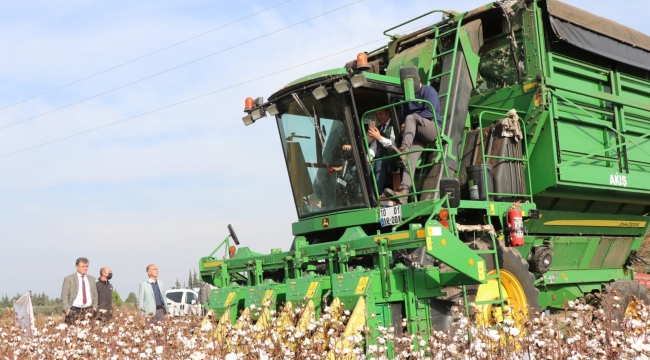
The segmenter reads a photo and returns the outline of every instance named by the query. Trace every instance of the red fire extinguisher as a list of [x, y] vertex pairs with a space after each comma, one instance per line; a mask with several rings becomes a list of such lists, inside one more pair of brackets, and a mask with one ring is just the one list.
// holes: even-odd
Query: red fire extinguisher
[[523, 213], [519, 206], [519, 201], [511, 206], [507, 213], [509, 232], [510, 244], [512, 246], [524, 246], [524, 234], [523, 217]]

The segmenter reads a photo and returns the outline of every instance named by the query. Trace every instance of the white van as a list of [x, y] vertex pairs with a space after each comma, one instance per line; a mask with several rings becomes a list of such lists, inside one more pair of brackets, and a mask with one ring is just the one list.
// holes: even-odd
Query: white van
[[196, 315], [200, 314], [201, 307], [198, 301], [198, 293], [191, 289], [169, 289], [166, 294], [166, 299], [170, 315], [175, 316]]

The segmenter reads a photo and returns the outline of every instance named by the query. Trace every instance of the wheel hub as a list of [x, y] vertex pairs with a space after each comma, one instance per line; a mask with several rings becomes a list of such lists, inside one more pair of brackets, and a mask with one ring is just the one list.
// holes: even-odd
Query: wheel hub
[[[523, 289], [516, 277], [506, 270], [501, 270], [501, 294], [504, 300], [504, 305], [496, 304], [476, 305], [479, 312], [477, 320], [484, 325], [489, 326], [500, 324], [505, 320], [511, 320], [515, 321], [517, 327], [521, 327], [528, 314], [528, 303]], [[499, 300], [500, 296], [498, 283], [497, 279], [489, 279], [487, 283], [479, 286], [475, 302]], [[488, 275], [494, 275], [497, 271], [491, 270]]]

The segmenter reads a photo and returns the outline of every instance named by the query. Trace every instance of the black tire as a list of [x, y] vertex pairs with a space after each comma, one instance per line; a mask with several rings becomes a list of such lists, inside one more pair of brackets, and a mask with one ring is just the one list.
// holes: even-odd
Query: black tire
[[[529, 265], [521, 256], [520, 252], [516, 249], [511, 247], [507, 247], [501, 242], [497, 242], [497, 256], [501, 272], [505, 271], [517, 280], [522, 291], [525, 296], [527, 309], [526, 313], [530, 316], [542, 311], [539, 301], [540, 292], [534, 285], [535, 277], [529, 270]], [[448, 293], [444, 298], [455, 302], [456, 304], [463, 305], [462, 298], [462, 291], [460, 287], [447, 287], [442, 290]], [[485, 250], [492, 249], [492, 240], [488, 238], [480, 238], [467, 245], [476, 250]], [[469, 285], [466, 287], [468, 300], [471, 304], [476, 301], [480, 285]], [[495, 269], [494, 262], [494, 258], [492, 254], [482, 254], [481, 257], [485, 260], [486, 270], [488, 273]], [[516, 309], [515, 307], [514, 311], [521, 311], [524, 309]]]
[[[605, 306], [610, 311], [612, 318], [619, 320], [624, 320], [628, 306], [632, 309], [634, 307], [633, 302], [638, 301], [645, 303], [645, 305], [650, 305], [650, 297], [648, 294], [648, 289], [637, 282], [632, 280], [617, 280], [613, 282], [605, 285]], [[617, 308], [612, 305], [617, 304], [621, 306]]]

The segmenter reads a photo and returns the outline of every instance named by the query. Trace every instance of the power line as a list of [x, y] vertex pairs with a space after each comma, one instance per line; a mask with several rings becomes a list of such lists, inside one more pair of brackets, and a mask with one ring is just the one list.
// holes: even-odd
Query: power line
[[376, 40], [362, 44], [334, 53], [324, 56], [268, 74], [255, 78], [251, 79], [226, 87], [175, 103], [146, 112], [117, 121], [77, 133], [57, 139], [46, 142], [6, 154], [0, 155], [0, 158], [4, 158], [13, 155], [58, 142], [85, 134], [111, 126], [118, 124], [147, 115], [196, 100], [202, 98], [221, 92], [252, 82], [266, 78], [275, 75], [318, 61], [349, 51], [374, 43], [384, 40], [386, 38], [381, 38]]
[[[17, 151], [0, 155], [0, 158], [3, 158], [44, 146], [82, 135], [88, 133], [144, 116], [173, 107], [202, 98], [208, 96], [227, 90], [252, 82], [278, 74], [290, 70], [315, 62], [364, 46], [384, 40], [386, 38], [382, 38], [375, 40], [346, 49], [338, 52], [327, 55], [281, 70], [265, 75], [236, 84], [207, 93], [191, 98], [153, 110], [137, 115], [114, 122], [64, 137], [19, 150]], [[413, 28], [405, 31], [406, 34], [418, 28]]]
[[149, 79], [177, 69], [199, 61], [213, 56], [233, 49], [249, 43], [301, 24], [337, 11], [363, 1], [364, 0], [358, 0], [335, 9], [307, 19], [257, 37], [235, 45], [185, 63], [165, 70], [161, 72], [148, 76], [132, 82], [106, 91], [78, 101], [69, 104], [16, 122], [0, 127], [1, 130], [11, 127], [30, 120], [52, 113], [104, 95], [129, 86]]
[[171, 48], [221, 29], [236, 23], [285, 4], [294, 0], [288, 0], [244, 17], [238, 19], [218, 27], [199, 34], [160, 49], [126, 62], [120, 64], [85, 77], [45, 92], [20, 101], [0, 108], [0, 111], [28, 101], [51, 93], [89, 79], [113, 70], [150, 56]]

